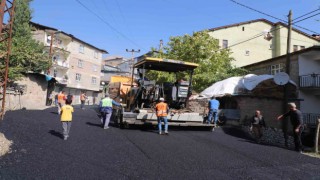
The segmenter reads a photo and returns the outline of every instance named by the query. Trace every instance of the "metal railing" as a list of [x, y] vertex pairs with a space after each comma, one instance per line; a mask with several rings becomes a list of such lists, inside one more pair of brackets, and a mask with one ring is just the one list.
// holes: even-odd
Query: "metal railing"
[[300, 76], [300, 79], [299, 84], [301, 88], [320, 88], [320, 74], [311, 74], [307, 75], [304, 75]]
[[319, 120], [320, 118], [320, 114], [312, 113], [303, 113], [303, 117], [304, 123], [305, 124], [310, 127], [311, 125], [311, 127], [316, 126], [318, 118]]

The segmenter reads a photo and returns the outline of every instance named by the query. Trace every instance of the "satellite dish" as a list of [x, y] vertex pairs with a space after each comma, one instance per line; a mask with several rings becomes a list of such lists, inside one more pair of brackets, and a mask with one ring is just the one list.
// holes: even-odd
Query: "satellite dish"
[[253, 78], [258, 76], [253, 74], [249, 74], [243, 77], [242, 82], [244, 86], [246, 89], [251, 91], [252, 90], [256, 87], [257, 83], [256, 81], [258, 80], [255, 78]]
[[288, 83], [290, 78], [288, 74], [284, 72], [280, 72], [275, 75], [274, 76], [274, 82], [278, 85], [284, 85]]

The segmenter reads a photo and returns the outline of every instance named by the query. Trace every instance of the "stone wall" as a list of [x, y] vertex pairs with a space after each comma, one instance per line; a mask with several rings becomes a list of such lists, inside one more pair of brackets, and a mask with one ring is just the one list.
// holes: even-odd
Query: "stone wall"
[[250, 97], [245, 96], [241, 97], [236, 97], [240, 111], [241, 115], [240, 123], [246, 125], [250, 123], [251, 118], [255, 113], [256, 110], [260, 110], [265, 119], [266, 124], [268, 127], [279, 128], [281, 127], [281, 122], [277, 121], [276, 118], [283, 113], [282, 110], [282, 100], [274, 99], [270, 98], [266, 98]]
[[[237, 104], [237, 109], [240, 113], [239, 122], [238, 124], [249, 125], [251, 118], [255, 113], [256, 110], [260, 110], [262, 114], [265, 118], [266, 124], [269, 127], [277, 128], [281, 128], [281, 122], [277, 121], [276, 119], [281, 113], [282, 115], [282, 100], [270, 98], [264, 98], [245, 96], [235, 96], [233, 97]], [[208, 99], [200, 99], [198, 100], [190, 100], [189, 103], [189, 107], [193, 112], [197, 112], [201, 114], [206, 114], [207, 112], [207, 107]], [[224, 111], [223, 107], [219, 107]], [[228, 115], [226, 114], [226, 115], [228, 119]], [[237, 119], [233, 119], [233, 121], [235, 120]], [[219, 103], [223, 104], [222, 102]]]
[[[273, 128], [265, 128], [267, 129], [263, 129], [263, 135], [260, 142], [263, 144], [272, 145], [274, 146], [285, 147], [285, 140], [283, 135], [283, 131], [281, 129]], [[241, 126], [241, 130], [245, 132], [250, 138], [254, 139], [254, 137], [251, 131], [250, 130], [249, 126]], [[288, 140], [288, 148], [293, 149], [294, 149], [294, 141], [293, 137], [289, 135]]]
[[46, 107], [47, 89], [48, 83], [46, 80], [44, 75], [38, 74], [28, 74], [28, 75], [24, 77], [20, 80], [15, 82], [16, 86], [17, 85], [15, 89], [8, 88], [6, 95], [6, 110], [13, 110], [25, 108], [28, 109], [42, 109]]

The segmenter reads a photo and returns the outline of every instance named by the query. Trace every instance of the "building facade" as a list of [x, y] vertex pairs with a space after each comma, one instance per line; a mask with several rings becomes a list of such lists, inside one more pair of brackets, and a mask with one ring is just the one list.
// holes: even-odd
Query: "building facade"
[[[236, 60], [231, 63], [237, 67], [241, 67], [258, 62], [283, 55], [286, 53], [287, 45], [288, 29], [286, 24], [280, 22], [274, 23], [265, 19], [259, 19], [255, 20], [249, 21], [209, 29], [209, 34], [213, 37], [218, 39], [220, 48], [229, 48], [232, 52], [231, 56]], [[297, 29], [293, 28], [291, 38], [291, 42], [292, 46], [290, 48], [292, 52], [300, 50], [316, 45], [318, 45], [320, 41], [314, 36], [309, 35]]]
[[56, 81], [55, 85], [48, 88], [48, 95], [52, 92], [57, 93], [60, 91], [64, 91], [68, 94], [72, 94], [74, 97], [74, 104], [80, 104], [80, 97], [81, 92], [86, 92], [90, 104], [92, 104], [96, 99], [100, 90], [100, 83], [102, 55], [107, 53], [107, 50], [100, 49], [71, 35], [53, 28], [34, 23], [30, 23], [34, 27], [33, 34], [34, 39], [42, 43], [46, 46], [48, 55], [52, 58], [52, 66], [45, 74], [53, 77]]
[[[298, 98], [294, 100], [290, 100], [295, 102], [299, 105], [299, 109], [303, 112], [304, 116], [305, 123], [306, 123], [312, 126], [315, 125], [317, 119], [320, 118], [320, 108], [319, 110], [320, 102], [320, 46], [312, 46], [314, 47], [307, 48], [303, 50], [297, 51], [290, 54], [290, 79], [294, 81], [297, 85], [298, 93]], [[260, 74], [275, 74], [279, 72], [285, 72], [286, 56], [285, 55], [274, 58], [272, 58], [262, 62], [260, 62], [243, 67], [251, 72], [251, 73], [259, 75]]]

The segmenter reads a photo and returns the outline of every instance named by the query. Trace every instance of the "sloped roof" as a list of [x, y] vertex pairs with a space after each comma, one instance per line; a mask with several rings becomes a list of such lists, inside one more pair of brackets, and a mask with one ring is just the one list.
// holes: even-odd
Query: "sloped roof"
[[74, 39], [80, 42], [89, 46], [98, 50], [107, 54], [108, 54], [108, 51], [107, 51], [103, 49], [97, 48], [97, 47], [90, 44], [76, 37], [71, 34], [69, 34], [65, 32], [58, 30], [58, 29], [46, 26], [33, 22], [30, 21], [30, 23], [31, 25], [42, 29], [46, 29], [55, 31], [59, 31], [61, 33]]
[[[227, 28], [239, 26], [252, 23], [260, 22], [264, 22], [273, 26], [279, 25], [283, 26], [287, 28], [288, 26], [288, 25], [282, 22], [278, 22], [274, 23], [268, 20], [261, 18], [262, 19], [258, 19], [247, 21], [242, 22], [228, 25], [212, 28], [209, 29], [209, 31], [214, 31], [222, 29], [226, 29]], [[320, 39], [318, 39], [315, 37], [302, 31], [295, 28], [292, 28], [292, 30], [296, 31], [296, 32], [309, 37], [310, 38], [316, 40], [320, 42]]]

